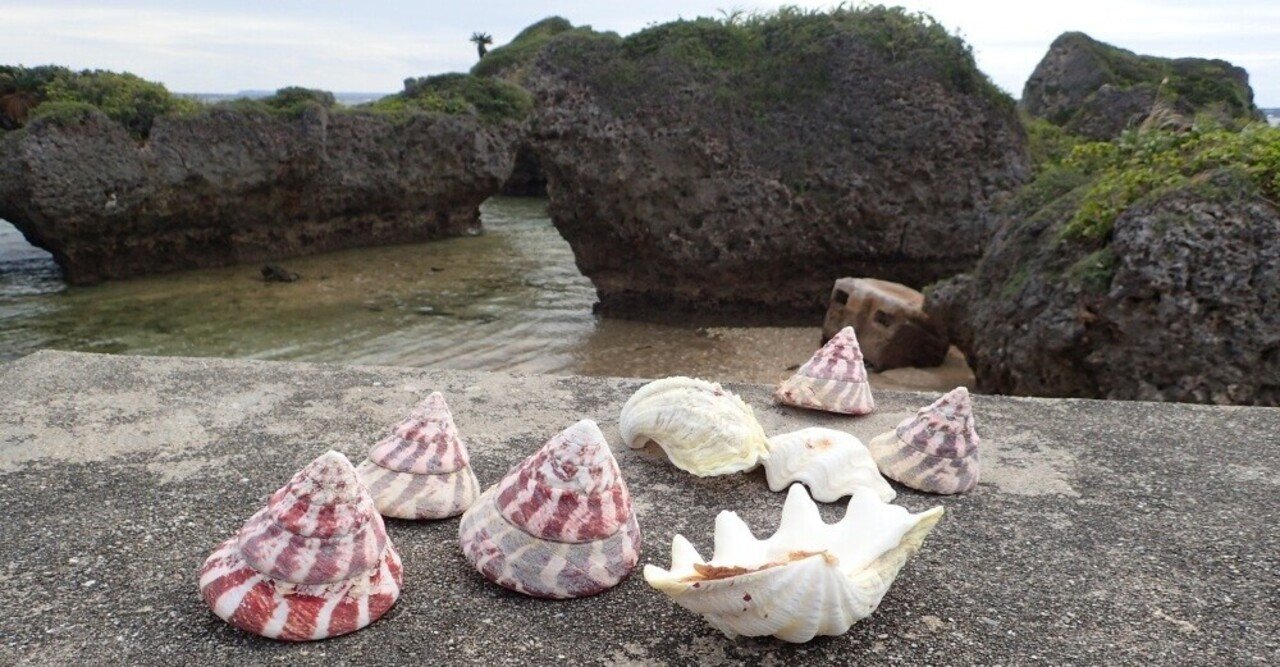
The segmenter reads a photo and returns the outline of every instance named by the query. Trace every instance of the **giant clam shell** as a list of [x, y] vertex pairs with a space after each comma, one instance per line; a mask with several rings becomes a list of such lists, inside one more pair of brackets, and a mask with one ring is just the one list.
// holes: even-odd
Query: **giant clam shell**
[[271, 497], [266, 507], [251, 517], [236, 536], [222, 543], [204, 563], [198, 584], [203, 598], [217, 616], [240, 629], [271, 638], [289, 641], [318, 640], [359, 630], [383, 615], [399, 597], [402, 581], [402, 564], [367, 490], [360, 482], [350, 462], [341, 453], [329, 451], [305, 467]]
[[789, 378], [776, 389], [775, 398], [781, 403], [803, 408], [853, 415], [868, 414], [874, 410], [874, 404], [862, 354], [853, 327], [845, 327], [834, 336]]
[[767, 438], [751, 409], [737, 396], [717, 384], [686, 377], [672, 377], [645, 384], [627, 401], [621, 412], [620, 427], [623, 439], [631, 448], [642, 448], [652, 441], [660, 445], [675, 466], [699, 476], [719, 475], [752, 469], [768, 455]]
[[868, 446], [880, 469], [885, 475], [915, 489], [938, 494], [956, 494], [976, 487], [979, 475], [978, 437], [969, 394], [965, 387], [958, 387], [903, 421], [894, 429], [874, 438]]
[[811, 427], [769, 438], [770, 457], [763, 462], [770, 490], [777, 492], [785, 490], [794, 482], [801, 482], [807, 486], [813, 498], [821, 502], [832, 502], [850, 495], [860, 488], [869, 488], [884, 502], [891, 502], [897, 494], [880, 473], [869, 451], [857, 437], [841, 431], [818, 427]]
[[944, 512], [940, 506], [919, 514], [882, 502], [871, 489], [858, 489], [851, 497], [845, 517], [837, 524], [825, 524], [803, 485], [794, 484], [787, 495], [779, 529], [767, 540], [756, 540], [747, 525], [733, 512], [722, 511], [716, 519], [713, 558], [707, 563], [680, 534], [673, 539], [670, 571], [650, 564], [643, 569], [646, 581], [682, 606], [698, 614], [729, 637], [771, 635], [788, 642], [806, 642], [818, 635], [843, 635], [853, 623], [873, 613], [906, 561], [918, 548]]
[[439, 392], [433, 392], [385, 437], [375, 445], [357, 471], [372, 495], [379, 512], [385, 516], [406, 519], [439, 519], [458, 515], [469, 507], [479, 494], [479, 484], [469, 465], [468, 455], [444, 398]]
[[563, 599], [594, 595], [612, 587], [629, 575], [638, 562], [641, 536], [627, 487], [606, 440], [594, 421], [582, 420], [554, 437], [539, 450], [510, 471], [498, 484], [486, 490], [463, 516], [458, 530], [465, 558], [489, 580], [507, 588], [536, 597]]

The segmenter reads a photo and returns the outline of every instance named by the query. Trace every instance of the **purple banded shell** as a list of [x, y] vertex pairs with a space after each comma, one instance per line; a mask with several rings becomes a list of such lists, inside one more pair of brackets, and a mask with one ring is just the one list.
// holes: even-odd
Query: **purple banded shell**
[[561, 599], [590, 596], [611, 588], [631, 573], [638, 562], [641, 536], [627, 487], [607, 442], [595, 422], [584, 419], [549, 440], [543, 447], [510, 471], [498, 484], [486, 490], [461, 519], [459, 534], [464, 555], [487, 579], [507, 588], [536, 597]]
[[331, 451], [306, 466], [270, 498], [267, 506], [251, 517], [236, 536], [222, 543], [203, 564], [199, 584], [201, 595], [216, 615], [240, 629], [271, 638], [289, 641], [318, 640], [359, 630], [383, 615], [399, 597], [402, 581], [401, 561], [368, 494], [345, 455]]
[[979, 475], [978, 437], [969, 394], [965, 387], [958, 387], [903, 421], [893, 430], [875, 437], [868, 446], [880, 469], [885, 475], [915, 489], [938, 494], [952, 494], [967, 491], [976, 486]]
[[788, 379], [776, 389], [775, 398], [781, 403], [798, 407], [844, 414], [861, 415], [871, 413], [875, 407], [867, 377], [863, 356], [853, 328], [845, 327], [834, 336]]
[[438, 519], [456, 516], [469, 508], [479, 494], [479, 483], [470, 467], [467, 451], [443, 396], [435, 391], [415, 408], [407, 418], [392, 428], [391, 433], [374, 445], [365, 461], [358, 468], [359, 476], [372, 495], [379, 512], [385, 516], [406, 519]]

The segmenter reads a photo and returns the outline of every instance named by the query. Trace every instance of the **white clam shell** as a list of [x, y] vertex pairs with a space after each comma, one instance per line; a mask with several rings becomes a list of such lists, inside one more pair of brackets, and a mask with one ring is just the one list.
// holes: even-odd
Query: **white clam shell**
[[822, 502], [834, 502], [862, 488], [871, 489], [882, 502], [891, 502], [897, 494], [880, 473], [870, 451], [857, 437], [841, 431], [817, 426], [775, 436], [769, 439], [769, 458], [763, 462], [771, 491], [782, 491], [795, 482], [800, 482], [807, 486], [813, 499]]
[[686, 377], [673, 377], [652, 382], [639, 389], [626, 403], [621, 411], [620, 428], [624, 441], [633, 448], [643, 448], [650, 440], [660, 445], [674, 465], [697, 476], [712, 476], [750, 470], [768, 455], [767, 438], [751, 409], [737, 396], [717, 384]]
[[875, 610], [907, 559], [919, 549], [921, 543], [944, 513], [940, 506], [919, 514], [882, 502], [871, 489], [858, 489], [851, 497], [845, 517], [836, 524], [824, 524], [815, 504], [801, 484], [791, 486], [777, 533], [765, 540], [755, 539], [747, 525], [733, 512], [721, 512], [716, 520], [713, 558], [707, 563], [686, 539], [678, 534], [673, 540], [671, 570], [647, 564], [643, 573], [647, 582], [730, 637], [772, 635], [788, 642], [806, 642], [818, 635], [839, 635]]

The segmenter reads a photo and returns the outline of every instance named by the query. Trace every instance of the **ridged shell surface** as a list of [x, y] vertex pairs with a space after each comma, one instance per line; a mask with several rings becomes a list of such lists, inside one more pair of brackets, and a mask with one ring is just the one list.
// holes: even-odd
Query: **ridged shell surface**
[[915, 489], [938, 494], [954, 494], [970, 490], [976, 486], [979, 476], [979, 442], [969, 394], [965, 387], [958, 387], [903, 421], [895, 429], [874, 438], [868, 446], [880, 469], [885, 475]]
[[656, 442], [676, 467], [699, 476], [720, 475], [752, 469], [768, 455], [767, 437], [750, 408], [737, 396], [717, 384], [686, 377], [673, 377], [652, 382], [640, 388], [624, 405], [620, 419], [620, 428], [624, 441], [633, 448], [643, 448], [650, 441]]
[[801, 482], [808, 488], [812, 498], [821, 502], [834, 502], [853, 493], [860, 488], [870, 489], [884, 502], [891, 502], [897, 494], [880, 473], [867, 447], [856, 437], [842, 431], [818, 427], [811, 427], [769, 438], [770, 457], [763, 462], [770, 490], [777, 492], [785, 490], [794, 482]]
[[723, 511], [716, 519], [713, 558], [705, 562], [684, 536], [674, 536], [670, 570], [647, 564], [644, 571], [645, 581], [729, 636], [773, 636], [789, 642], [806, 642], [819, 635], [840, 635], [875, 610], [907, 559], [914, 554], [942, 515], [941, 506], [916, 515], [881, 501], [871, 489], [858, 489], [851, 498], [844, 519], [835, 524], [824, 524], [814, 503], [801, 484], [790, 487], [777, 533], [765, 540], [755, 539], [749, 528], [734, 512]]
[[222, 543], [204, 563], [199, 584], [202, 597], [218, 617], [243, 630], [275, 639], [290, 641], [316, 640], [356, 631], [382, 616], [398, 599], [402, 581], [402, 564], [369, 494], [344, 455], [330, 451], [305, 467], [271, 497], [266, 507], [254, 515], [234, 537]]
[[435, 391], [415, 408], [407, 418], [392, 428], [391, 433], [374, 445], [367, 459], [357, 468], [361, 479], [368, 488], [378, 509], [384, 516], [406, 519], [438, 519], [456, 516], [469, 508], [479, 494], [479, 484], [470, 467], [467, 451], [443, 396]]
[[853, 327], [845, 327], [833, 337], [775, 391], [775, 398], [782, 403], [798, 407], [844, 414], [861, 415], [874, 411], [874, 404], [862, 354]]
[[536, 597], [561, 599], [589, 596], [609, 589], [630, 574], [637, 564], [642, 539], [627, 487], [603, 434], [594, 422], [584, 419], [554, 437], [535, 453], [510, 471], [498, 484], [486, 490], [462, 518], [458, 534], [465, 557], [487, 579], [512, 590]]

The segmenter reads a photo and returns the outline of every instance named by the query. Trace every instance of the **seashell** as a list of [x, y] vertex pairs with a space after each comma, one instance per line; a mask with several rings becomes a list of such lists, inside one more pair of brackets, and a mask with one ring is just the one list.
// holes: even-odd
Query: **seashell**
[[834, 336], [788, 379], [779, 386], [775, 393], [776, 400], [787, 405], [844, 414], [861, 415], [871, 413], [875, 407], [862, 355], [853, 327], [845, 327]]
[[444, 398], [439, 392], [433, 392], [385, 437], [370, 450], [369, 457], [357, 469], [362, 482], [367, 486], [380, 513], [388, 517], [407, 519], [440, 519], [458, 515], [469, 508], [479, 494], [479, 484], [469, 465], [467, 450], [460, 437]]
[[811, 427], [769, 438], [770, 456], [763, 462], [770, 490], [777, 492], [783, 491], [794, 482], [801, 482], [807, 486], [813, 498], [821, 502], [834, 502], [860, 488], [871, 489], [883, 503], [892, 501], [897, 494], [881, 475], [871, 454], [857, 437], [841, 431], [818, 427]]
[[968, 390], [964, 387], [958, 387], [903, 421], [894, 429], [872, 439], [868, 446], [880, 469], [885, 475], [915, 489], [938, 494], [952, 494], [966, 491], [976, 487], [979, 475], [978, 438]]
[[607, 442], [595, 422], [584, 419], [552, 438], [538, 451], [511, 470], [499, 483], [487, 489], [463, 516], [458, 530], [465, 558], [490, 581], [530, 596], [559, 599], [591, 596], [612, 587], [628, 576], [638, 563], [641, 536], [627, 487]]
[[331, 450], [305, 467], [271, 497], [267, 505], [248, 520], [237, 535], [219, 545], [202, 566], [199, 586], [203, 598], [217, 616], [245, 631], [284, 641], [316, 640], [353, 632], [381, 617], [399, 598], [403, 566], [372, 500], [346, 456]]
[[803, 485], [795, 484], [789, 490], [778, 531], [766, 540], [755, 539], [747, 525], [734, 512], [722, 511], [716, 519], [713, 558], [706, 563], [683, 535], [673, 538], [671, 570], [646, 564], [644, 577], [651, 586], [669, 595], [677, 604], [698, 614], [729, 637], [770, 635], [789, 642], [806, 642], [818, 635], [843, 635], [853, 623], [873, 613], [908, 558], [915, 553], [944, 512], [939, 506], [917, 515], [880, 500], [872, 489], [860, 488], [852, 494], [845, 517], [836, 524], [825, 524]]
[[699, 476], [713, 476], [753, 469], [768, 453], [767, 438], [751, 409], [741, 399], [718, 384], [687, 377], [672, 377], [645, 384], [629, 399], [622, 409], [620, 423], [623, 440], [633, 448], [642, 448], [652, 441], [660, 445], [675, 466]]

